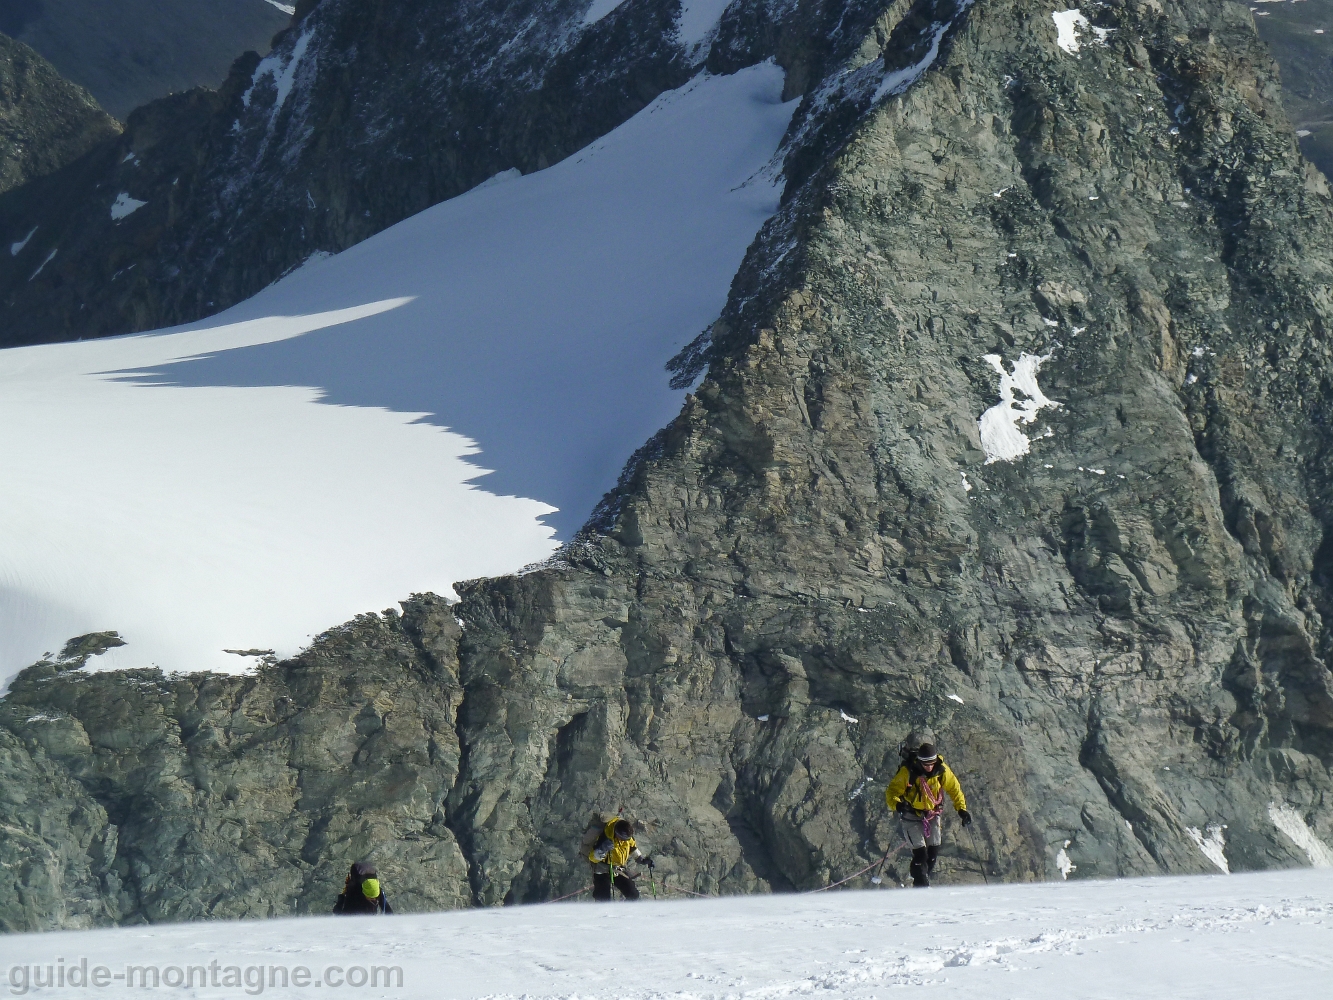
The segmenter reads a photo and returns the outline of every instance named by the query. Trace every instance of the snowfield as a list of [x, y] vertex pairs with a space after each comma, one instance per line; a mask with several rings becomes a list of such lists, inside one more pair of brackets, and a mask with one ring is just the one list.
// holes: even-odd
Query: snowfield
[[681, 393], [670, 390], [664, 363], [718, 316], [743, 253], [781, 195], [772, 159], [796, 103], [781, 104], [782, 71], [768, 63], [727, 77], [701, 76], [562, 163], [522, 178], [510, 172], [333, 257], [320, 255], [263, 293], [205, 322], [146, 335], [0, 351], [0, 526], [0, 683], [77, 634], [117, 629], [129, 644], [95, 659], [93, 667], [238, 670], [254, 660], [223, 650], [295, 652], [319, 631], [424, 590], [449, 595], [456, 580], [506, 573], [547, 556], [584, 521], [633, 451], [679, 412]]
[[[0, 937], [0, 968], [10, 995], [77, 997], [176, 996], [209, 1000], [259, 995], [283, 999], [319, 995], [427, 1000], [476, 998], [544, 1000], [762, 1000], [808, 996], [858, 1000], [901, 996], [1105, 1000], [1135, 997], [1212, 1000], [1326, 996], [1333, 965], [1333, 872], [1301, 870], [1247, 875], [869, 891], [612, 904], [568, 903], [383, 918], [303, 918], [237, 923], [183, 924]], [[64, 965], [90, 977], [101, 966], [107, 986], [46, 989], [33, 984]], [[154, 967], [163, 984], [157, 991], [125, 986], [126, 965]], [[191, 974], [196, 985], [171, 987]], [[198, 985], [206, 973], [219, 985]]]

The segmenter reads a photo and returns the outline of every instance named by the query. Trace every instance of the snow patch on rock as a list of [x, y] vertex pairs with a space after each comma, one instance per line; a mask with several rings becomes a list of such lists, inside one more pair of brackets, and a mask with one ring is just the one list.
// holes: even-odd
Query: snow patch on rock
[[592, 25], [608, 15], [624, 3], [624, 0], [593, 0], [585, 14], [582, 22], [584, 26]]
[[1268, 811], [1271, 820], [1275, 826], [1298, 846], [1308, 857], [1313, 868], [1333, 868], [1333, 851], [1313, 833], [1301, 815], [1289, 805], [1270, 803]]
[[715, 28], [725, 10], [729, 6], [730, 0], [683, 0], [677, 23], [678, 35], [681, 45], [687, 49], [702, 43]]
[[[1108, 38], [1116, 29], [1104, 28], [1091, 25], [1087, 18], [1076, 7], [1062, 11], [1053, 12], [1051, 16], [1057, 27], [1057, 46], [1067, 53], [1076, 55], [1083, 44], [1079, 36], [1080, 31], [1090, 31], [1093, 35], [1096, 43], [1105, 47], [1108, 43]], [[1096, 200], [1095, 196], [1090, 200]]]
[[941, 39], [953, 22], [937, 23], [932, 24], [929, 30], [933, 33], [930, 47], [926, 54], [918, 63], [886, 74], [875, 93], [874, 100], [877, 102], [885, 97], [899, 94], [905, 91], [921, 77], [938, 58]]
[[[1000, 402], [986, 410], [979, 419], [980, 438], [987, 465], [997, 461], [1013, 461], [1028, 454], [1030, 450], [1030, 439], [1018, 429], [1019, 423], [1030, 424], [1034, 422], [1039, 411], [1048, 407], [1059, 407], [1058, 403], [1045, 396], [1037, 382], [1037, 374], [1042, 364], [1049, 359], [1050, 355], [1034, 355], [1024, 352], [1013, 365], [1012, 373], [1006, 372], [1001, 356], [990, 354], [983, 357], [1000, 375]], [[1016, 391], [1024, 396], [1020, 401], [1015, 398]]]
[[1077, 866], [1072, 863], [1067, 853], [1067, 849], [1070, 845], [1072, 841], [1066, 840], [1056, 856], [1056, 866], [1060, 873], [1063, 880], [1067, 880], [1070, 874], [1077, 870]]
[[271, 54], [260, 62], [252, 76], [251, 84], [242, 97], [242, 106], [249, 108], [255, 88], [264, 77], [270, 77], [273, 81], [276, 93], [274, 104], [270, 112], [270, 124], [274, 121], [291, 92], [295, 82], [295, 75], [308, 48], [314, 33], [313, 27], [304, 31], [293, 47], [290, 58], [284, 61], [281, 55]]
[[111, 218], [115, 221], [120, 221], [146, 205], [148, 202], [133, 198], [126, 192], [120, 192], [110, 209]]
[[1065, 10], [1053, 12], [1051, 16], [1057, 28], [1057, 47], [1070, 54], [1078, 54], [1081, 44], [1078, 34], [1078, 28], [1086, 28], [1090, 26], [1089, 22], [1077, 7]]
[[1224, 852], [1225, 843], [1224, 826], [1220, 825], [1210, 825], [1203, 831], [1195, 827], [1189, 827], [1186, 831], [1204, 856], [1224, 873], [1230, 874], [1229, 863]]
[[54, 258], [59, 250], [53, 249], [29, 278], [29, 282], [35, 279]]
[[10, 249], [11, 256], [17, 256], [25, 248], [37, 231], [39, 227], [35, 226], [22, 240], [12, 243]]

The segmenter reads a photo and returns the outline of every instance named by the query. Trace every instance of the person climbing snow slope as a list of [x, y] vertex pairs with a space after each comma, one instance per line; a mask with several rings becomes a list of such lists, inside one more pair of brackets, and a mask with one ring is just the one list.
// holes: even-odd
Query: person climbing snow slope
[[376, 868], [368, 862], [357, 862], [352, 864], [343, 892], [339, 895], [332, 912], [339, 915], [367, 914], [372, 915], [393, 913], [379, 880]]
[[633, 835], [633, 825], [626, 819], [612, 819], [605, 824], [602, 834], [593, 845], [588, 857], [593, 866], [593, 897], [595, 901], [608, 902], [612, 900], [612, 884], [619, 890], [626, 900], [637, 900], [640, 894], [633, 880], [622, 869], [633, 858], [651, 869], [655, 863], [639, 851]]
[[912, 733], [904, 743], [904, 762], [886, 789], [886, 803], [889, 809], [898, 813], [902, 821], [904, 831], [913, 849], [910, 871], [914, 887], [929, 887], [942, 837], [943, 798], [948, 795], [966, 828], [972, 821], [960, 783], [937, 751], [933, 733]]

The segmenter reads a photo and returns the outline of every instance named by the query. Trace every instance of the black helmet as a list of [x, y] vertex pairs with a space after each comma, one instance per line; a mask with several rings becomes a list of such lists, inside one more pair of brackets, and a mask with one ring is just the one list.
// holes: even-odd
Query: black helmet
[[932, 764], [938, 760], [938, 756], [937, 749], [933, 742], [922, 742], [915, 750], [916, 759], [923, 764]]

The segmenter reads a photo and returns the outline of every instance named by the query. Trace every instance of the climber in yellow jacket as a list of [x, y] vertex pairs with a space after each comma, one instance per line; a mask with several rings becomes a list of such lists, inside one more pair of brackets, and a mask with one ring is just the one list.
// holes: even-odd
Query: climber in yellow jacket
[[638, 900], [639, 892], [633, 880], [622, 871], [632, 858], [649, 868], [655, 867], [654, 862], [640, 851], [633, 836], [634, 832], [632, 824], [625, 819], [613, 819], [606, 824], [600, 837], [593, 846], [587, 858], [593, 866], [593, 896], [595, 901], [611, 901], [613, 884], [627, 900]]
[[913, 849], [913, 859], [909, 868], [915, 887], [929, 887], [942, 837], [941, 819], [945, 795], [952, 801], [965, 828], [972, 822], [961, 785], [937, 751], [933, 734], [927, 732], [911, 734], [905, 742], [904, 762], [886, 789], [886, 803], [891, 811], [897, 812], [902, 820], [904, 831]]

